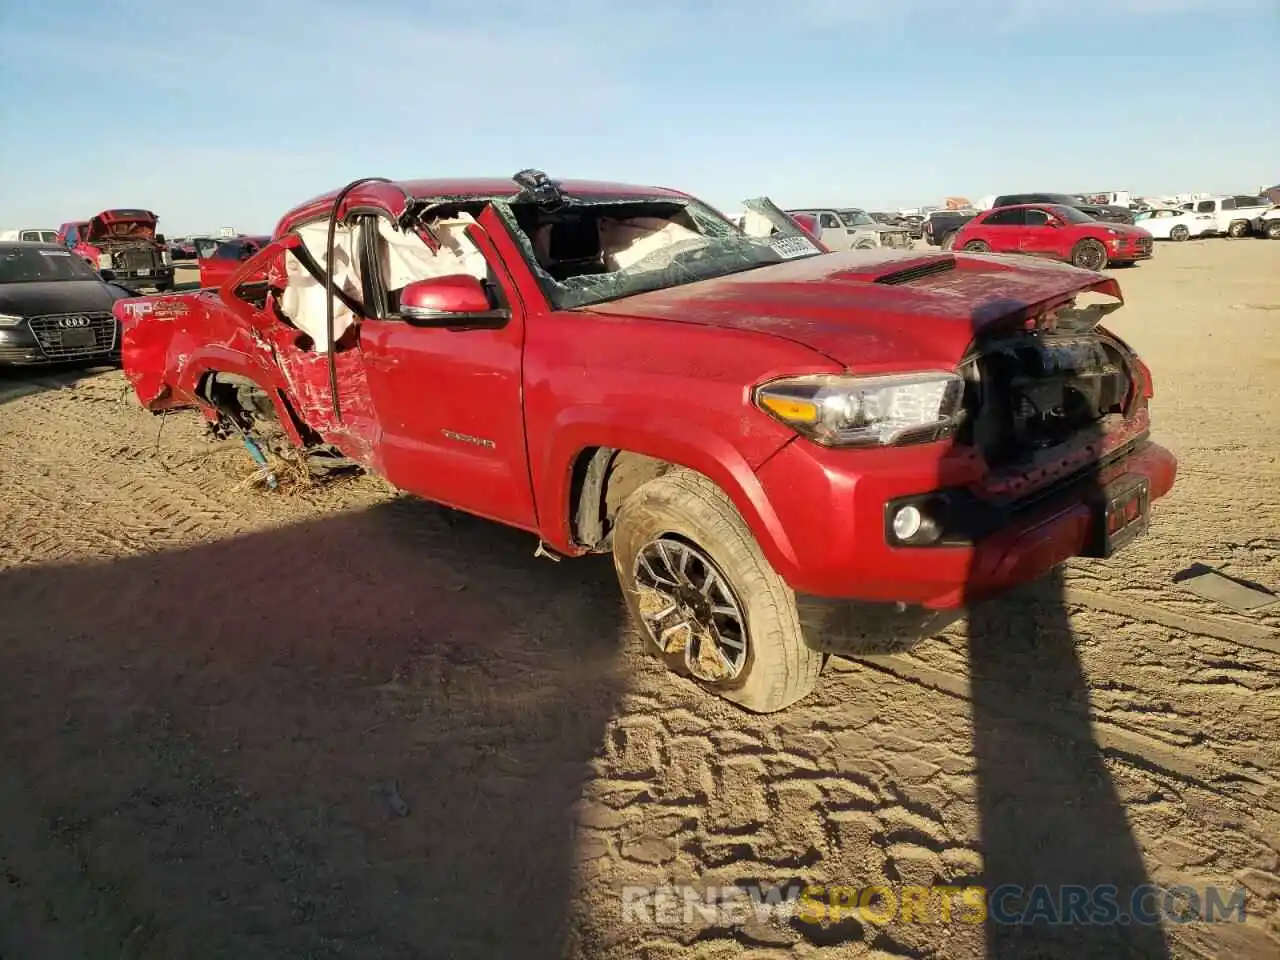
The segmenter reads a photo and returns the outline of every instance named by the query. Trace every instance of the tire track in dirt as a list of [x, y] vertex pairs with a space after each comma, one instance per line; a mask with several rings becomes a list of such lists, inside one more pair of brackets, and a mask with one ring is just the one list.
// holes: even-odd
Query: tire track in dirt
[[[1100, 746], [1118, 754], [1132, 763], [1144, 764], [1163, 772], [1169, 776], [1220, 794], [1226, 800], [1234, 795], [1220, 784], [1243, 781], [1257, 788], [1259, 797], [1271, 797], [1268, 808], [1280, 813], [1280, 795], [1277, 791], [1277, 781], [1265, 771], [1222, 762], [1216, 758], [1223, 753], [1222, 747], [1213, 745], [1198, 746], [1194, 739], [1163, 737], [1151, 731], [1127, 728], [1111, 721], [1103, 720], [1095, 724], [1095, 735]], [[969, 701], [967, 678], [902, 658], [886, 657], [867, 658], [858, 661], [903, 682], [937, 691], [963, 701]], [[1010, 719], [1059, 731], [1069, 738], [1068, 725], [1057, 721], [1062, 711], [1051, 704], [1044, 704], [1043, 709], [1033, 714], [1010, 712]]]

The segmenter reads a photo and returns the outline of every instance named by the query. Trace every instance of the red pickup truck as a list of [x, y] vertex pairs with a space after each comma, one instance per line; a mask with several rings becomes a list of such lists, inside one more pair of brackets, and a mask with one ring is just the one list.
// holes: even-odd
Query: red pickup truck
[[828, 655], [902, 649], [944, 628], [972, 602], [1038, 577], [1074, 555], [1105, 556], [1147, 529], [1151, 503], [1175, 483], [1176, 459], [1148, 438], [1152, 376], [1131, 348], [1097, 322], [1122, 301], [1114, 279], [1064, 265], [951, 252], [869, 251], [830, 254], [768, 200], [748, 203], [774, 226], [750, 236], [699, 199], [670, 189], [554, 179], [526, 170], [508, 180], [358, 181], [286, 213], [269, 242], [218, 289], [122, 301], [123, 365], [141, 403], [152, 411], [195, 405], [218, 433], [354, 460], [407, 492], [531, 532], [552, 556], [610, 552], [630, 611], [655, 651], [676, 670], [753, 712], [780, 710], [810, 692]]
[[155, 232], [159, 220], [152, 211], [137, 209], [113, 209], [104, 211], [86, 221], [66, 222], [59, 227], [58, 239], [99, 273], [103, 279], [132, 287], [152, 287], [161, 292], [171, 289], [175, 280], [172, 257], [163, 239]]

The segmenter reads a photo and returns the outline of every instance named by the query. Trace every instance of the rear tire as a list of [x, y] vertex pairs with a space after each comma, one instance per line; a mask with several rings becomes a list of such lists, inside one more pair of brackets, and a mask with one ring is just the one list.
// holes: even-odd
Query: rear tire
[[1170, 232], [1170, 239], [1176, 242], [1183, 242], [1190, 238], [1190, 232], [1188, 227], [1180, 224], [1173, 227]]
[[943, 250], [950, 250], [953, 248], [956, 231], [951, 231], [944, 234], [939, 247]]
[[[726, 494], [705, 476], [679, 468], [643, 485], [622, 504], [613, 533], [613, 563], [630, 613], [646, 642], [676, 673], [693, 679], [704, 689], [755, 713], [773, 713], [792, 705], [813, 690], [827, 658], [806, 645], [798, 618], [794, 594], [768, 563], [750, 530]], [[697, 596], [723, 597], [716, 609], [728, 607], [741, 613], [741, 653], [721, 638], [738, 639], [736, 621], [721, 619], [710, 628], [678, 626], [711, 620], [711, 614], [698, 615]], [[661, 570], [654, 556], [692, 556], [683, 569], [677, 559]], [[724, 651], [728, 657], [713, 662], [688, 650]], [[725, 584], [707, 590], [708, 569]], [[659, 591], [667, 585], [650, 575], [655, 571], [670, 584], [671, 594]], [[708, 679], [707, 674], [724, 667], [723, 679]], [[659, 636], [667, 636], [668, 649], [659, 646]]]
[[979, 240], [974, 240], [964, 243], [963, 250], [971, 252], [981, 253], [990, 251], [990, 247], [985, 241]]
[[1099, 241], [1092, 239], [1085, 239], [1078, 242], [1071, 252], [1071, 264], [1079, 268], [1098, 272], [1107, 266], [1108, 256], [1105, 247]]

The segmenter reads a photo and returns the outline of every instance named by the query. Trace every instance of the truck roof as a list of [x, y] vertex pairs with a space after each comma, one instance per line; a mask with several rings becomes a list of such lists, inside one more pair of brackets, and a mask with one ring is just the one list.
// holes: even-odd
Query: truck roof
[[[494, 177], [478, 178], [392, 180], [393, 185], [415, 199], [452, 198], [480, 200], [508, 198], [520, 192], [523, 188], [511, 178]], [[581, 180], [556, 180], [564, 194], [584, 198], [601, 199], [606, 198], [637, 199], [668, 198], [674, 200], [688, 200], [690, 195], [668, 188], [603, 181]], [[295, 208], [294, 212], [331, 204], [339, 191], [335, 189], [306, 201]]]

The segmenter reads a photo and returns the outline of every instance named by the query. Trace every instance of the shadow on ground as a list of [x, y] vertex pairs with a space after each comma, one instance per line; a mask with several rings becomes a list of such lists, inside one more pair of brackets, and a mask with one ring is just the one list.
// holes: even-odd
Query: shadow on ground
[[0, 955], [32, 957], [549, 957], [562, 955], [573, 885], [572, 812], [619, 695], [620, 602], [608, 560], [556, 565], [532, 558], [528, 536], [404, 499], [360, 512], [172, 552], [78, 566], [19, 568], [0, 573], [6, 637], [0, 648]]
[[118, 364], [52, 364], [32, 367], [0, 367], [0, 405], [43, 391], [71, 386], [81, 381], [118, 369]]
[[[987, 891], [986, 949], [989, 958], [1167, 958], [1170, 951], [1160, 925], [1121, 922], [1139, 889], [1150, 882], [1138, 845], [1092, 729], [1088, 682], [1079, 658], [1065, 600], [1062, 568], [999, 601], [973, 604], [968, 619], [971, 694], [984, 884]], [[1082, 505], [1102, 502], [1104, 477], [1092, 467], [1074, 481], [1055, 523], [1057, 543], [1101, 522], [1100, 509], [1091, 516]], [[977, 308], [973, 317], [975, 340], [981, 350], [1008, 351], [1010, 330], [991, 320], [1023, 311], [1029, 305], [1014, 299], [996, 299]], [[1020, 401], [1014, 389], [1004, 403], [1045, 410], [1045, 425], [1032, 426], [1032, 439], [1053, 435], [1055, 421], [1083, 401], [1068, 387], [1061, 398], [1046, 391]], [[1074, 430], [1070, 443], [1093, 447], [1103, 439], [1099, 429], [1093, 426]], [[985, 573], [981, 552], [970, 574], [970, 594], [981, 595]], [[986, 427], [984, 448], [992, 461], [1004, 435]], [[1043, 526], [1028, 536], [1021, 549], [1048, 546]], [[1034, 340], [1053, 340], [1054, 331], [1041, 331]], [[1000, 390], [988, 380], [990, 403]], [[1039, 508], [1054, 512], [1053, 498]]]

